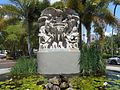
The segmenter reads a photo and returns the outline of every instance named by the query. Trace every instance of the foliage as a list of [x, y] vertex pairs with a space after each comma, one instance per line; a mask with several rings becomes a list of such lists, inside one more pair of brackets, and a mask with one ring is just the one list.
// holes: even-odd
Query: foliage
[[[105, 40], [103, 48], [103, 51], [105, 58], [107, 54], [109, 57], [111, 54], [112, 49], [111, 51], [111, 43], [112, 45], [111, 41], [113, 37], [113, 49], [114, 55], [119, 55], [120, 53], [119, 46], [120, 48], [120, 42], [119, 44], [120, 40], [120, 36], [118, 35], [115, 35], [111, 36], [108, 37], [107, 35], [105, 38]], [[107, 57], [107, 59], [108, 59], [108, 58]]]
[[64, 9], [65, 7], [64, 3], [61, 1], [57, 1], [59, 2], [56, 2], [51, 6], [57, 9]]
[[[117, 79], [111, 79], [104, 76], [100, 77], [92, 77], [94, 76], [89, 77], [83, 76], [85, 77], [73, 76], [72, 77], [68, 79], [71, 84], [72, 85], [74, 90], [119, 90], [120, 86], [119, 84], [120, 82], [120, 77], [117, 76]], [[17, 76], [17, 77], [15, 76], [9, 80], [8, 80], [4, 82], [0, 82], [0, 88], [1, 86], [0, 90], [28, 90], [26, 89], [33, 90], [47, 90], [42, 88], [46, 87], [45, 86], [48, 80], [42, 76], [38, 75], [33, 75], [31, 76], [24, 76], [26, 77]], [[105, 86], [103, 85], [106, 81], [107, 82], [107, 86], [106, 84], [105, 88], [101, 89], [98, 89]]]
[[[103, 76], [101, 77], [94, 77], [90, 76], [92, 77], [73, 77], [69, 79], [71, 83], [73, 86], [74, 90], [119, 90], [120, 86], [119, 87], [120, 80], [113, 80], [113, 81]], [[107, 82], [107, 86], [105, 87], [104, 87], [103, 83], [104, 85], [105, 82]], [[112, 85], [113, 84], [115, 85]]]
[[[28, 90], [26, 89], [33, 90], [44, 90], [43, 87], [44, 89], [44, 84], [48, 83], [47, 82], [47, 81], [48, 80], [43, 77], [38, 75], [32, 76], [34, 75], [26, 77], [25, 77], [21, 79], [14, 79], [8, 80], [5, 82], [0, 82], [0, 85], [1, 89], [0, 90]], [[18, 76], [19, 78], [21, 77], [19, 76]]]
[[11, 73], [13, 75], [26, 75], [35, 74], [37, 71], [37, 64], [36, 59], [33, 58], [29, 59], [26, 57], [22, 57], [18, 59], [15, 66], [13, 68], [12, 66]]
[[99, 38], [103, 39], [104, 34], [103, 31], [107, 23], [108, 24], [112, 26], [114, 26], [118, 25], [118, 21], [110, 11], [108, 8], [109, 0], [81, 0], [83, 1], [79, 0], [67, 0], [67, 7], [73, 9], [79, 14], [80, 18], [80, 23], [84, 25], [87, 31], [87, 43], [89, 47], [90, 45], [90, 35], [92, 23], [94, 27], [96, 32], [98, 32], [98, 35], [99, 33], [101, 37]]
[[28, 48], [28, 53], [30, 57], [31, 55], [32, 48], [31, 43], [31, 39], [30, 41], [31, 37], [30, 38], [31, 34], [32, 28], [31, 30], [34, 21], [36, 21], [40, 15], [41, 11], [45, 8], [49, 6], [49, 1], [47, 0], [39, 1], [41, 0], [29, 0], [31, 1], [27, 0], [8, 0], [11, 1], [12, 4], [7, 5], [3, 5], [3, 8], [2, 8], [4, 11], [4, 13], [11, 14], [15, 17], [16, 16], [20, 17], [23, 21], [23, 25], [25, 30], [26, 30], [27, 34], [27, 38], [26, 39], [28, 47], [27, 50]]
[[3, 50], [5, 48], [3, 44], [5, 37], [1, 34], [4, 32], [0, 32], [0, 50]]
[[41, 10], [41, 11], [50, 6], [50, 4], [49, 0], [43, 0], [43, 3], [42, 1], [40, 6], [38, 6], [39, 8], [37, 9]]
[[15, 54], [16, 51], [20, 50], [24, 53], [21, 54], [24, 54], [27, 50], [26, 49], [27, 43], [25, 38], [26, 36], [26, 32], [24, 28], [23, 27], [21, 22], [17, 23], [19, 24], [11, 25], [7, 26], [5, 30], [2, 31], [5, 33], [2, 33], [2, 37], [4, 37], [3, 42], [4, 43], [0, 43], [5, 46], [3, 47], [11, 53]]
[[2, 18], [0, 18], [0, 31], [2, 31], [2, 28], [3, 30], [6, 25], [6, 20], [5, 20]]
[[105, 39], [104, 45], [103, 48], [103, 52], [107, 54], [110, 54], [111, 52], [111, 38], [106, 36]]
[[105, 74], [105, 68], [106, 64], [105, 66], [105, 60], [103, 60], [102, 55], [102, 53], [99, 45], [95, 44], [91, 45], [88, 49], [86, 45], [84, 46], [81, 52], [79, 64], [80, 66], [80, 74], [83, 75], [100, 75]]
[[103, 53], [103, 59], [106, 59], [111, 58], [111, 54], [109, 54]]

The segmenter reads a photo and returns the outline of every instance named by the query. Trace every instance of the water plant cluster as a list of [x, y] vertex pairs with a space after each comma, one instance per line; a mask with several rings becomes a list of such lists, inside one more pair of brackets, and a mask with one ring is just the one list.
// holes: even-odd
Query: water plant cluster
[[44, 85], [47, 81], [47, 79], [41, 76], [35, 75], [33, 76], [26, 76], [28, 77], [24, 76], [25, 77], [21, 76], [16, 76], [18, 77], [15, 76], [9, 80], [8, 80], [4, 82], [0, 82], [0, 90], [44, 90], [44, 86], [43, 88]]
[[[85, 77], [87, 76], [82, 77], [78, 76], [73, 76], [70, 78], [68, 78], [69, 82], [69, 84], [70, 82], [74, 90], [119, 90], [120, 88], [120, 76], [118, 75], [119, 76], [114, 76], [118, 78], [115, 79], [111, 78], [104, 77], [106, 76], [98, 77], [89, 76]], [[46, 78], [40, 75], [33, 75], [29, 76], [17, 76], [17, 77], [15, 76], [9, 80], [8, 80], [4, 82], [0, 82], [0, 90], [46, 90], [46, 88], [45, 87], [48, 81], [48, 78]]]
[[119, 90], [120, 88], [120, 80], [118, 79], [114, 79], [108, 78], [104, 76], [100, 77], [95, 77], [91, 76], [89, 77], [83, 76], [85, 77], [73, 77], [69, 79], [71, 83], [72, 84], [74, 89], [77, 90]]

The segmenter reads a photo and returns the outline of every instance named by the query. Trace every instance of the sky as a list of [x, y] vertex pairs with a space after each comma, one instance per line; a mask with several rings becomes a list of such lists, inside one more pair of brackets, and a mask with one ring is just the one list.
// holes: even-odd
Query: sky
[[[117, 6], [116, 12], [116, 16], [119, 20], [120, 18], [120, 6]], [[108, 35], [112, 34], [111, 33], [112, 28], [109, 26], [107, 26], [107, 29], [105, 34]], [[9, 0], [0, 0], [0, 4], [6, 4], [10, 3]], [[114, 8], [114, 6], [112, 2], [109, 6], [109, 8], [113, 14]], [[57, 1], [61, 1], [59, 0], [48, 0], [52, 3], [51, 4]]]
[[[0, 0], [0, 4], [5, 4], [9, 3], [9, 0]], [[59, 0], [48, 0], [52, 3], [53, 3], [57, 1], [61, 1]]]
[[0, 0], [0, 4], [8, 4], [9, 2], [9, 0]]

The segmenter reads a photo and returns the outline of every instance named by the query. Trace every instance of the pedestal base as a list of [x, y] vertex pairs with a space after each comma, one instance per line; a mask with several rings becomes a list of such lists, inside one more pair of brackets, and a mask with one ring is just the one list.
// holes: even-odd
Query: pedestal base
[[79, 63], [78, 65], [79, 61], [80, 54], [79, 50], [74, 50], [76, 51], [48, 51], [50, 52], [45, 51], [41, 51], [37, 52], [38, 68], [38, 73], [43, 74], [74, 74], [79, 73]]

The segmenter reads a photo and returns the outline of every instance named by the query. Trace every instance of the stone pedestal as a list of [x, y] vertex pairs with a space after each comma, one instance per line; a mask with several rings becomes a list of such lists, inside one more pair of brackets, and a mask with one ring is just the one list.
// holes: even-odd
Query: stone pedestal
[[64, 50], [57, 50], [57, 49], [53, 51], [52, 50], [48, 51], [50, 50], [45, 51], [41, 51], [37, 52], [38, 68], [38, 73], [43, 74], [74, 74], [79, 73], [79, 63], [78, 65], [79, 61], [80, 54], [79, 50], [70, 50], [72, 51]]

